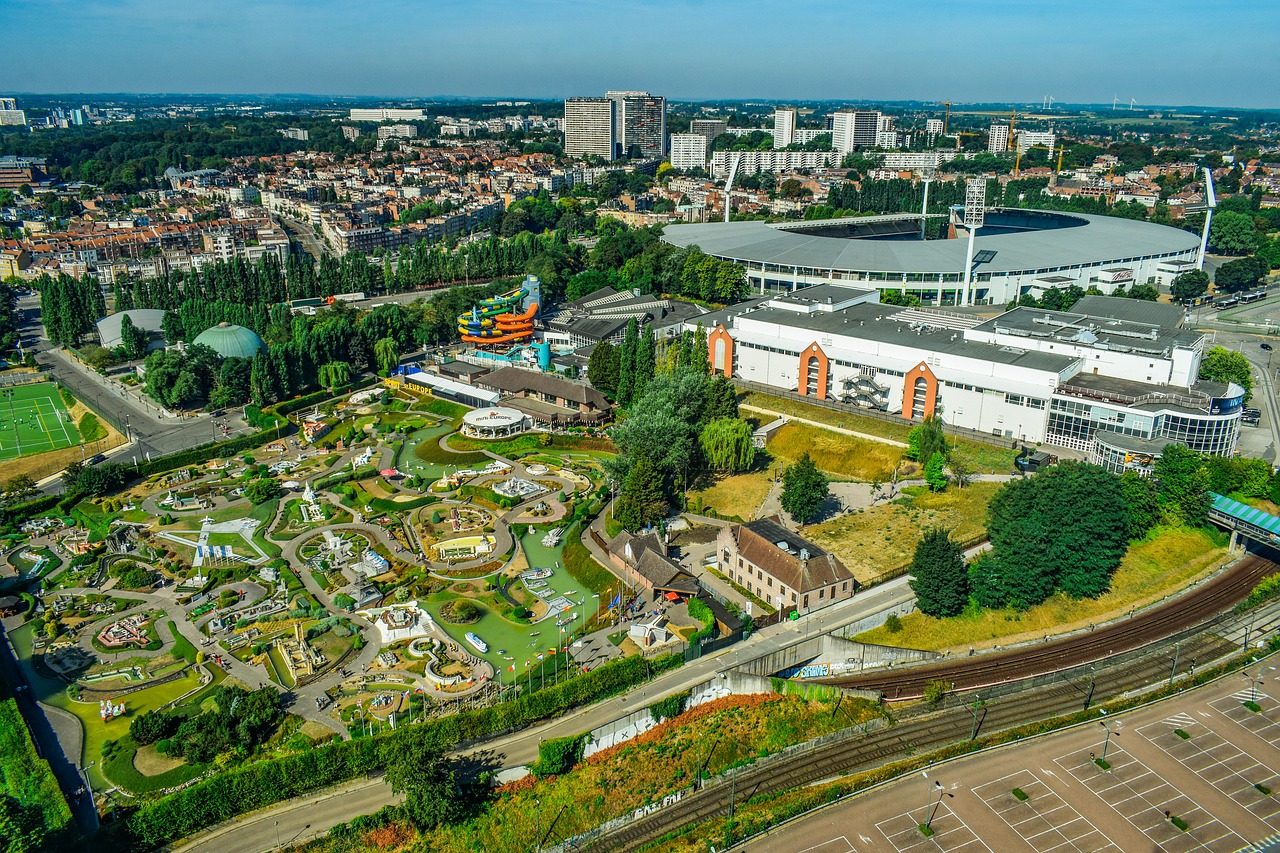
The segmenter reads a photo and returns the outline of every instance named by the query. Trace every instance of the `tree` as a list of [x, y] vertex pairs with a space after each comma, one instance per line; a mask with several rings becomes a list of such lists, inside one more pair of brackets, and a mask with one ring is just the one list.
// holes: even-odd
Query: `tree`
[[707, 421], [723, 418], [737, 419], [739, 415], [737, 391], [730, 379], [722, 375], [718, 375], [712, 378], [707, 388], [707, 397], [704, 416]]
[[1119, 478], [1098, 466], [1068, 461], [1035, 477], [1005, 484], [988, 505], [988, 532], [993, 552], [994, 568], [999, 577], [986, 579], [980, 584], [985, 590], [1002, 589], [1005, 604], [1022, 609], [1042, 602], [1058, 589], [1074, 597], [1095, 597], [1105, 591], [1127, 547], [1130, 520]]
[[1132, 470], [1121, 475], [1121, 488], [1129, 513], [1129, 524], [1128, 537], [1132, 542], [1140, 539], [1160, 521], [1160, 509], [1157, 497], [1156, 485], [1152, 478], [1141, 476]]
[[969, 578], [962, 548], [950, 538], [949, 531], [938, 528], [926, 529], [916, 548], [910, 571], [913, 576], [910, 586], [916, 594], [918, 609], [927, 615], [939, 618], [958, 615], [967, 605], [969, 597]]
[[386, 375], [390, 375], [392, 370], [400, 363], [400, 349], [398, 343], [393, 337], [388, 336], [378, 339], [374, 344], [373, 351], [381, 372]]
[[935, 451], [929, 458], [924, 470], [924, 477], [930, 489], [935, 492], [944, 490], [948, 482], [945, 471], [945, 461], [941, 451]]
[[749, 470], [754, 461], [755, 453], [753, 442], [753, 431], [750, 424], [740, 419], [717, 418], [708, 422], [699, 436], [700, 445], [710, 467], [720, 472], [739, 472]]
[[1260, 283], [1261, 277], [1267, 273], [1269, 269], [1267, 262], [1254, 256], [1248, 256], [1229, 261], [1218, 268], [1215, 274], [1215, 283], [1220, 290], [1230, 293], [1245, 291], [1255, 287]]
[[1208, 496], [1209, 475], [1201, 457], [1183, 444], [1169, 444], [1164, 447], [1160, 457], [1155, 464], [1153, 474], [1158, 484], [1157, 499], [1166, 520], [1171, 523], [1195, 527], [1204, 525], [1207, 521], [1210, 500]]
[[1221, 346], [1214, 346], [1202, 359], [1199, 372], [1199, 379], [1220, 382], [1232, 382], [1244, 389], [1245, 393], [1244, 402], [1248, 403], [1252, 396], [1253, 378], [1252, 367], [1246, 357], [1240, 352], [1228, 350]]
[[619, 405], [625, 406], [631, 402], [635, 385], [636, 373], [635, 368], [637, 352], [639, 344], [638, 326], [636, 321], [633, 317], [627, 324], [619, 353], [618, 364], [618, 374], [616, 398]]
[[606, 340], [598, 343], [594, 348], [588, 364], [587, 377], [592, 386], [611, 397], [616, 393], [618, 384], [619, 360], [618, 348]]
[[340, 387], [350, 382], [352, 374], [351, 365], [343, 361], [331, 361], [320, 365], [317, 376], [319, 383], [333, 393]]
[[147, 333], [134, 325], [130, 317], [126, 314], [122, 317], [120, 330], [121, 340], [120, 347], [129, 359], [135, 359], [143, 357], [146, 353], [148, 341]]
[[29, 475], [21, 474], [10, 479], [5, 486], [5, 498], [9, 503], [17, 502], [35, 493], [37, 489], [35, 481]]
[[1209, 283], [1209, 277], [1203, 270], [1195, 269], [1180, 274], [1171, 282], [1171, 292], [1175, 300], [1183, 302], [1190, 302], [1201, 296], [1207, 291]]
[[913, 427], [908, 434], [908, 447], [906, 453], [907, 458], [921, 462], [926, 464], [937, 452], [942, 455], [944, 462], [949, 456], [950, 448], [946, 439], [942, 423], [939, 419], [932, 415], [927, 417], [919, 424]]
[[1213, 217], [1210, 229], [1210, 245], [1217, 251], [1223, 254], [1242, 255], [1253, 251], [1257, 245], [1257, 233], [1251, 216], [1243, 213], [1225, 210]]
[[263, 504], [278, 497], [280, 493], [279, 484], [272, 478], [261, 478], [253, 481], [244, 487], [245, 496], [254, 504]]
[[782, 506], [791, 516], [793, 520], [802, 525], [817, 514], [829, 496], [829, 480], [818, 469], [806, 451], [799, 461], [787, 467], [783, 477], [783, 490], [780, 501]]
[[1144, 301], [1149, 301], [1153, 302], [1158, 301], [1160, 294], [1159, 290], [1152, 285], [1143, 283], [1144, 284], [1135, 284], [1128, 293], [1128, 298]]
[[406, 739], [390, 752], [385, 777], [395, 794], [405, 794], [405, 800], [400, 808], [407, 819], [421, 830], [429, 830], [455, 819], [461, 812], [460, 790], [453, 767], [439, 746], [423, 738]]
[[130, 735], [138, 745], [147, 745], [169, 736], [176, 732], [180, 719], [158, 711], [149, 711], [132, 719], [129, 728]]
[[624, 528], [634, 531], [661, 520], [666, 516], [667, 505], [662, 493], [661, 480], [658, 472], [646, 456], [641, 456], [636, 459], [624, 481], [615, 510], [615, 518]]

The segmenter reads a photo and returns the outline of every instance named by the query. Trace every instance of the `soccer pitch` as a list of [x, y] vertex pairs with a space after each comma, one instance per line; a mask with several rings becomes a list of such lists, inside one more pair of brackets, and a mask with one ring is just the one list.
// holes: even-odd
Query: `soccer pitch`
[[16, 458], [73, 446], [81, 443], [82, 439], [55, 385], [51, 383], [39, 383], [0, 389], [0, 462]]

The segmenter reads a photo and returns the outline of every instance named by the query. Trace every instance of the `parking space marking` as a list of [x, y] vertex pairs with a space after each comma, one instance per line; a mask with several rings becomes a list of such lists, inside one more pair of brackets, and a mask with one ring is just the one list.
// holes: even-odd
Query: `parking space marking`
[[[1092, 853], [1106, 851], [1121, 852], [1098, 829], [1029, 770], [1023, 770], [977, 787], [972, 790], [1018, 834], [1039, 853]], [[1012, 793], [1015, 788], [1027, 796], [1023, 801]]]
[[[1274, 719], [1280, 709], [1280, 705], [1267, 693], [1249, 688], [1240, 691], [1233, 695], [1209, 703], [1212, 708], [1242, 728], [1273, 746], [1280, 747], [1280, 723]], [[1254, 701], [1255, 694], [1257, 703], [1261, 708], [1261, 712], [1254, 712], [1245, 706], [1245, 702]]]
[[856, 853], [856, 850], [846, 837], [842, 835], [825, 842], [806, 848], [798, 853]]
[[[1111, 769], [1103, 771], [1093, 760], [1093, 753], [1088, 750], [1079, 750], [1057, 758], [1056, 762], [1122, 817], [1163, 849], [1175, 853], [1194, 850], [1207, 850], [1216, 853], [1234, 853], [1248, 842], [1120, 747], [1113, 744], [1106, 755]], [[1184, 832], [1172, 823], [1172, 816], [1185, 821], [1189, 828]]]
[[[1280, 789], [1280, 776], [1235, 744], [1197, 722], [1180, 721], [1175, 729], [1170, 719], [1140, 727], [1137, 731], [1145, 738], [1254, 815], [1275, 828], [1280, 828], [1280, 802], [1274, 797], [1263, 794], [1258, 786], [1271, 790]], [[1186, 738], [1179, 735], [1178, 730], [1190, 736]]]
[[877, 823], [875, 828], [901, 853], [907, 853], [916, 849], [935, 851], [940, 849], [953, 853], [978, 853], [991, 850], [965, 822], [943, 801], [937, 807], [929, 824], [934, 834], [926, 837], [920, 830], [919, 814], [904, 813]]

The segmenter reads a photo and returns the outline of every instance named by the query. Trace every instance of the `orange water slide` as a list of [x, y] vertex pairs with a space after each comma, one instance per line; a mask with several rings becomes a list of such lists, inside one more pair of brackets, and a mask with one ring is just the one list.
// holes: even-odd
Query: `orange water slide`
[[533, 302], [522, 314], [506, 313], [493, 316], [494, 328], [486, 334], [461, 334], [461, 340], [468, 343], [487, 344], [499, 344], [520, 342], [531, 339], [533, 334], [533, 321], [540, 307]]

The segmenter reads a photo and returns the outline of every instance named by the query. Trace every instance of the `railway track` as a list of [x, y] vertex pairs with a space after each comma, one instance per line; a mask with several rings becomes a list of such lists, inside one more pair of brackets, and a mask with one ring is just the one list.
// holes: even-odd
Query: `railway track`
[[[1186, 593], [1132, 617], [1090, 631], [1042, 644], [856, 677], [823, 680], [836, 686], [883, 691], [889, 700], [919, 699], [929, 681], [944, 680], [954, 684], [948, 707], [934, 713], [908, 716], [893, 726], [822, 745], [821, 749], [784, 753], [722, 777], [643, 818], [595, 837], [579, 837], [573, 848], [592, 851], [636, 850], [680, 828], [730, 813], [732, 805], [761, 795], [778, 793], [847, 774], [869, 770], [904, 755], [930, 751], [971, 737], [973, 733], [998, 731], [1084, 708], [1191, 669], [1196, 660], [1212, 660], [1227, 653], [1236, 645], [1211, 631], [1184, 637], [1243, 599], [1260, 579], [1280, 569], [1275, 563], [1251, 554], [1225, 572]], [[970, 707], [975, 696], [985, 699], [979, 708]], [[1178, 652], [1170, 652], [1174, 637], [1180, 637]]]
[[1259, 580], [1280, 568], [1277, 564], [1256, 555], [1249, 555], [1224, 573], [1167, 602], [1091, 631], [1043, 643], [922, 665], [882, 670], [858, 676], [822, 679], [822, 683], [850, 688], [882, 691], [887, 701], [919, 699], [931, 681], [949, 681], [955, 690], [968, 691], [1023, 679], [1071, 666], [1097, 662], [1137, 649], [1204, 623], [1246, 597]]
[[[974, 710], [968, 701], [973, 697], [954, 697], [943, 710], [910, 716], [892, 726], [861, 734], [850, 732], [848, 738], [810, 750], [801, 749], [766, 759], [718, 779], [642, 819], [595, 838], [579, 838], [572, 849], [597, 852], [637, 850], [680, 828], [730, 814], [730, 802], [740, 804], [756, 796], [778, 793], [873, 768], [910, 754], [926, 752], [969, 739], [975, 734], [990, 733], [1078, 710], [1161, 680], [1172, 672], [1172, 654], [1168, 647], [1148, 650], [1142, 657], [1099, 668], [1086, 666], [1045, 676], [1046, 682], [1030, 690], [1014, 690], [998, 696], [984, 697], [984, 704]], [[1186, 672], [1194, 660], [1212, 660], [1230, 651], [1235, 645], [1217, 636], [1205, 635], [1181, 642], [1177, 672]]]

